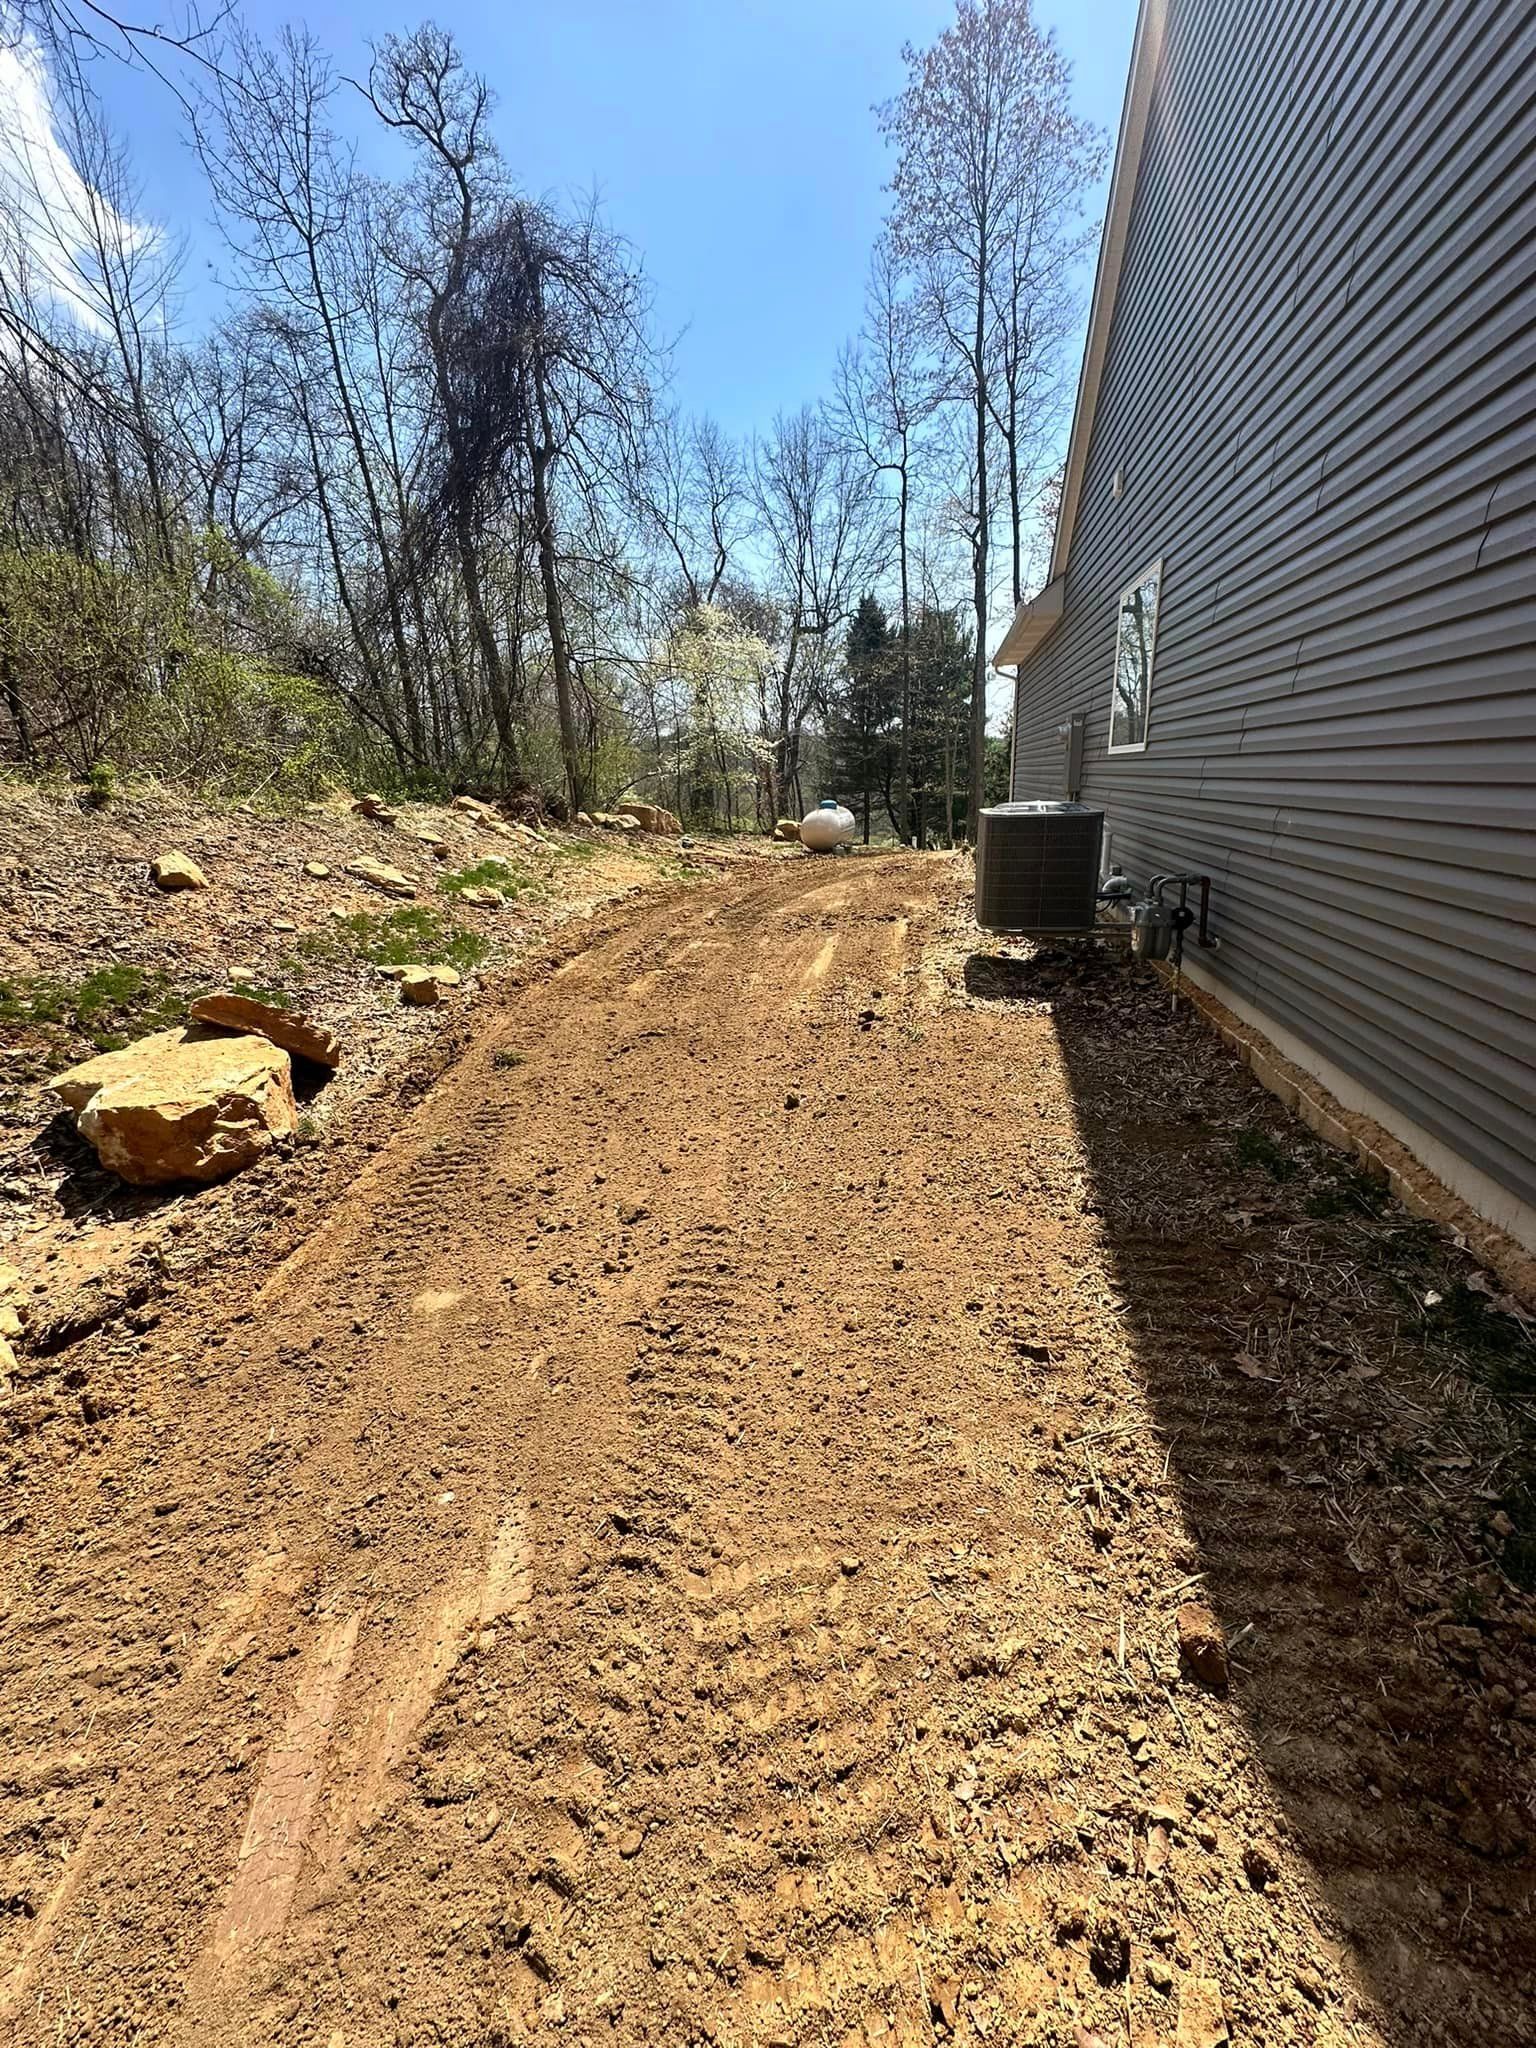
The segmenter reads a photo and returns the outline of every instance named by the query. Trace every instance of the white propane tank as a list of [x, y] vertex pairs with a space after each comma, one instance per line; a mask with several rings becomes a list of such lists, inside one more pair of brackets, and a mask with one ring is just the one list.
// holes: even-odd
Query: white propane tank
[[801, 845], [814, 852], [834, 852], [837, 848], [853, 844], [856, 832], [856, 822], [852, 813], [833, 799], [825, 799], [804, 817], [800, 826]]

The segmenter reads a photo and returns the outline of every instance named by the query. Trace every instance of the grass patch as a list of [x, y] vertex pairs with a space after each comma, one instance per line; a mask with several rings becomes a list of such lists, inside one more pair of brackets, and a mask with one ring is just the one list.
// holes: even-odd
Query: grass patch
[[1501, 1398], [1525, 1402], [1536, 1396], [1536, 1341], [1517, 1317], [1493, 1309], [1486, 1296], [1458, 1280], [1445, 1288], [1439, 1300], [1420, 1305], [1423, 1318], [1423, 1342], [1432, 1353], [1450, 1354], [1460, 1367]]
[[0, 1024], [64, 1027], [89, 1041], [98, 1051], [116, 1050], [148, 1032], [165, 1029], [184, 1020], [186, 994], [165, 970], [116, 964], [94, 970], [79, 981], [47, 976], [0, 980]]
[[293, 996], [287, 988], [282, 986], [270, 986], [255, 982], [242, 982], [229, 984], [228, 992], [239, 997], [244, 997], [281, 1011], [290, 1011], [294, 1005]]
[[479, 965], [490, 950], [488, 941], [433, 908], [404, 904], [392, 910], [377, 913], [359, 912], [337, 921], [334, 931], [310, 934], [300, 941], [300, 951], [312, 958], [333, 956], [338, 938], [358, 958], [376, 966], [418, 964], [451, 965], [462, 973]]
[[588, 861], [597, 857], [603, 849], [599, 841], [592, 839], [576, 839], [567, 841], [547, 841], [548, 850], [560, 858], [582, 861]]
[[1357, 1169], [1339, 1173], [1313, 1191], [1304, 1205], [1305, 1214], [1312, 1219], [1327, 1220], [1340, 1217], [1365, 1215], [1374, 1218], [1382, 1214], [1389, 1196], [1387, 1184], [1379, 1178]]
[[521, 1051], [498, 1047], [492, 1054], [491, 1062], [494, 1069], [513, 1069], [525, 1064], [527, 1055]]
[[1410, 1271], [1423, 1274], [1431, 1269], [1438, 1273], [1443, 1266], [1444, 1242], [1437, 1226], [1426, 1218], [1413, 1218], [1387, 1230], [1373, 1240], [1372, 1262], [1398, 1273]]
[[[1527, 1592], [1536, 1591], [1536, 1536], [1517, 1529], [1517, 1534], [1506, 1543], [1501, 1560], [1503, 1569], [1514, 1585]], [[1527, 1516], [1536, 1521], [1536, 1473], [1525, 1481], [1520, 1494], [1509, 1497], [1509, 1508], [1517, 1514], [1523, 1506]]]
[[1298, 1170], [1298, 1162], [1265, 1131], [1249, 1128], [1239, 1133], [1236, 1143], [1236, 1155], [1240, 1164], [1246, 1167], [1262, 1166], [1277, 1183], [1293, 1179]]
[[459, 871], [443, 874], [437, 882], [441, 893], [458, 897], [468, 888], [495, 888], [508, 897], [519, 895], [536, 886], [531, 875], [498, 858], [492, 857]]

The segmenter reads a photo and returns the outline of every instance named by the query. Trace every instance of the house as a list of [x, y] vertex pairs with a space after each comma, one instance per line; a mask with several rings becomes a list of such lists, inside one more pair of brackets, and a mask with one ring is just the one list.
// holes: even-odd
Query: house
[[1078, 797], [1105, 810], [1106, 858], [1142, 884], [1154, 871], [1208, 872], [1221, 947], [1185, 970], [1352, 1110], [1376, 1119], [1479, 1215], [1536, 1249], [1536, 0], [1145, 0], [1134, 47], [1048, 580], [1015, 618], [993, 661], [1016, 668], [1014, 798]]

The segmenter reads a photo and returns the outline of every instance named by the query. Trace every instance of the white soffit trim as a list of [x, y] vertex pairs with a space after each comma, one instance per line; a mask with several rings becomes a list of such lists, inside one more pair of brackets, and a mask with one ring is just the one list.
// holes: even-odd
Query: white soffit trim
[[1064, 579], [1058, 577], [1046, 585], [1036, 597], [1020, 605], [1004, 639], [993, 656], [993, 666], [1019, 663], [1027, 659], [1052, 631], [1064, 613]]
[[1046, 590], [1035, 600], [1022, 606], [993, 658], [994, 666], [1026, 660], [1055, 623], [1054, 617], [1031, 637], [1025, 618], [1062, 578], [1067, 564], [1107, 349], [1150, 107], [1153, 82], [1164, 39], [1167, 0], [1141, 0], [1105, 220], [1099, 250], [1084, 351]]

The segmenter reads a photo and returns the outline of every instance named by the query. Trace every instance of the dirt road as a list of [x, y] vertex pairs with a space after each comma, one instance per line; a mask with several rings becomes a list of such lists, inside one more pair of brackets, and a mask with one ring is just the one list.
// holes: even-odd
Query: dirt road
[[[1526, 2043], [1536, 2036], [1530, 1989], [1529, 1642], [1512, 1592], [1452, 1618], [1437, 1586], [1405, 1606], [1402, 1557], [1431, 1570], [1413, 1465], [1358, 1515], [1359, 1451], [1385, 1428], [1378, 1377], [1349, 1372], [1377, 1309], [1321, 1288], [1333, 1368], [1279, 1345], [1277, 1185], [1237, 1214], [1221, 1175], [1235, 1124], [1276, 1113], [1197, 1026], [1167, 1044], [1162, 996], [1112, 981], [1011, 1003], [965, 955], [949, 862], [766, 860], [731, 882], [652, 903], [506, 1006], [258, 1294], [235, 1272], [180, 1300], [142, 1340], [132, 1405], [81, 1456], [16, 1458], [0, 1600], [0, 2009], [15, 2042], [319, 2043], [921, 2043]], [[1175, 1616], [1198, 1595], [1232, 1641], [1229, 1691], [1180, 1666]]]

